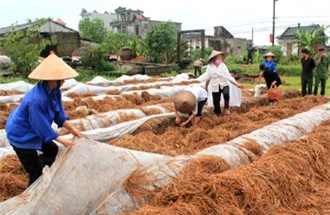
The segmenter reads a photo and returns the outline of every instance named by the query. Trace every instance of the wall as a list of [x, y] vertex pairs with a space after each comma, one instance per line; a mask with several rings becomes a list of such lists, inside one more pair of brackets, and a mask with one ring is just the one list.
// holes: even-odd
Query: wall
[[78, 33], [57, 33], [57, 54], [60, 56], [71, 56], [72, 52], [79, 47], [80, 43], [79, 41], [79, 37]]

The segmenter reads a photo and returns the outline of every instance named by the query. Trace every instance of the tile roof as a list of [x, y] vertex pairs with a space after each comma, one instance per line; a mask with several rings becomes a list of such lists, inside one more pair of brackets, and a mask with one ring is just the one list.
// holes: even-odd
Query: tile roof
[[[78, 33], [77, 31], [68, 27], [64, 25], [51, 20], [49, 20], [49, 21], [41, 25], [38, 30], [39, 30], [40, 33], [45, 33], [64, 32], [71, 32]], [[0, 29], [0, 35], [8, 33], [13, 31], [14, 30], [25, 30], [37, 23], [33, 22], [35, 23], [28, 23], [12, 26], [1, 28]]]
[[143, 14], [138, 13], [136, 14], [135, 15], [137, 19], [137, 20], [142, 21], [146, 21], [146, 19]]
[[320, 25], [316, 24], [312, 25], [306, 26], [304, 26], [289, 27], [277, 38], [280, 39], [284, 39], [286, 38], [291, 39], [296, 38], [296, 35], [295, 35], [298, 29], [302, 30], [304, 32], [308, 31], [308, 32], [312, 33], [316, 30], [320, 28]]

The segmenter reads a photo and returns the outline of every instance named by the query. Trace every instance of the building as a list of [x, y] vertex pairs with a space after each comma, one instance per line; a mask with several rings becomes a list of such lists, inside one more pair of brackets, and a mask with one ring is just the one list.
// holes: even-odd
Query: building
[[[316, 30], [320, 28], [320, 25], [316, 24], [305, 26], [300, 26], [299, 22], [298, 25], [295, 27], [288, 27], [281, 35], [277, 37], [278, 41], [278, 43], [281, 47], [282, 50], [284, 54], [284, 56], [297, 55], [299, 55], [300, 48], [298, 44], [298, 39], [296, 35], [296, 34], [299, 28], [301, 30], [304, 32], [308, 32], [311, 34], [313, 34]], [[322, 45], [326, 45], [324, 44], [319, 44]]]
[[[232, 55], [241, 55], [246, 48], [252, 45], [252, 41], [244, 38], [235, 38], [225, 27], [221, 26], [215, 26], [214, 29], [214, 34], [212, 35], [206, 35], [205, 38], [205, 48], [209, 47], [213, 47], [216, 50], [220, 50]], [[200, 34], [198, 33], [190, 33], [184, 35], [184, 40], [188, 42], [189, 46], [194, 49], [199, 49], [201, 46], [201, 41]]]
[[[46, 22], [39, 26], [38, 30], [40, 34], [44, 38], [49, 38], [55, 35], [56, 37], [57, 44], [53, 46], [49, 46], [39, 55], [45, 57], [49, 54], [50, 50], [54, 50], [57, 55], [62, 56], [71, 56], [71, 53], [80, 46], [80, 37], [78, 32], [62, 24], [56, 22], [52, 20]], [[26, 30], [37, 23], [29, 23], [13, 26], [2, 28], [0, 28], [0, 37], [4, 35], [13, 31], [20, 30]]]
[[[115, 11], [115, 13], [108, 13], [108, 12], [101, 14], [95, 11], [91, 12], [92, 13], [88, 12], [84, 9], [82, 10], [81, 15], [83, 19], [93, 19], [98, 18], [104, 21], [105, 27], [109, 30], [116, 32], [124, 33], [130, 36], [136, 35], [144, 40], [148, 31], [152, 26], [160, 23], [164, 23], [164, 21], [160, 21], [152, 20], [149, 18], [144, 16], [144, 12], [140, 10], [127, 9], [124, 7], [118, 7]], [[174, 24], [177, 31], [181, 31], [181, 23], [170, 22]]]
[[92, 12], [88, 12], [84, 9], [83, 8], [80, 14], [83, 20], [84, 19], [92, 20], [95, 19], [100, 19], [104, 22], [104, 26], [108, 31], [112, 30], [110, 23], [116, 21], [117, 19], [117, 14], [113, 13], [110, 13], [106, 11], [104, 13], [100, 13], [95, 10]]

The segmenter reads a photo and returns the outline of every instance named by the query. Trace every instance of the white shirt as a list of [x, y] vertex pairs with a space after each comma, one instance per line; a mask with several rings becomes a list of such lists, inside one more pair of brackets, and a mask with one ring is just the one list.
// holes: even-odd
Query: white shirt
[[209, 90], [210, 88], [212, 92], [219, 92], [219, 84], [222, 90], [225, 86], [229, 86], [229, 81], [236, 83], [235, 79], [231, 76], [228, 69], [226, 65], [223, 62], [217, 67], [212, 63], [207, 66], [206, 73], [206, 81], [210, 80], [209, 85], [210, 85]]
[[195, 87], [191, 87], [186, 90], [187, 91], [191, 92], [196, 98], [196, 104], [195, 109], [191, 112], [196, 115], [198, 111], [198, 103], [205, 100], [206, 98], [207, 100], [207, 93], [205, 89], [201, 87], [197, 86], [193, 86]]

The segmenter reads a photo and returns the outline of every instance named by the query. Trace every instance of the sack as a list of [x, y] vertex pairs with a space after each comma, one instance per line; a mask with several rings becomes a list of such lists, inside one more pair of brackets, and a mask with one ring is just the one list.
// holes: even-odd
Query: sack
[[282, 95], [282, 90], [281, 92], [280, 88], [276, 87], [273, 87], [269, 89], [268, 88], [267, 92], [269, 100], [276, 100], [280, 99]]

